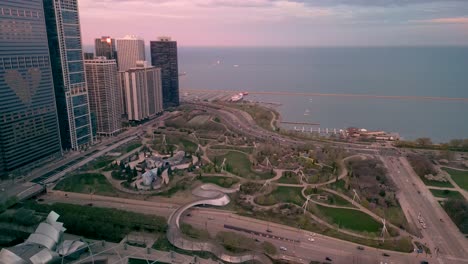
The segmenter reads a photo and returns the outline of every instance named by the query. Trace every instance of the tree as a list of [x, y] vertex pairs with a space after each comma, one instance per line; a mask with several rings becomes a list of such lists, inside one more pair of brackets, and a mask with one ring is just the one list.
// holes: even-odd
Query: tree
[[137, 173], [136, 167], [134, 167], [132, 173], [133, 177], [139, 176], [138, 175], [138, 171]]
[[277, 252], [276, 247], [271, 243], [267, 241], [264, 241], [262, 244], [262, 246], [264, 250], [265, 253], [271, 255], [275, 255]]
[[417, 140], [416, 138], [416, 143], [421, 146], [424, 147], [425, 147], [429, 146], [433, 144], [430, 138], [418, 138]]

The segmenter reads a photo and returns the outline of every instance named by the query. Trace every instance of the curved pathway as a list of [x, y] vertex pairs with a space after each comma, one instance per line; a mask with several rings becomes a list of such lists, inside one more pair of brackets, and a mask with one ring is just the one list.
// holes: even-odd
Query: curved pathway
[[180, 226], [180, 218], [186, 210], [197, 205], [204, 205], [225, 206], [231, 201], [227, 193], [233, 193], [238, 191], [241, 185], [237, 184], [235, 188], [226, 189], [213, 184], [204, 184], [192, 190], [192, 194], [200, 198], [182, 206], [172, 213], [168, 221], [169, 229], [167, 233], [167, 238], [172, 245], [185, 250], [196, 251], [207, 251], [212, 253], [222, 260], [227, 262], [238, 263], [254, 260], [260, 261], [262, 263], [273, 263], [266, 255], [254, 252], [250, 252], [242, 254], [234, 254], [226, 251], [223, 247], [216, 243], [208, 242], [195, 241], [184, 237], [179, 228]]

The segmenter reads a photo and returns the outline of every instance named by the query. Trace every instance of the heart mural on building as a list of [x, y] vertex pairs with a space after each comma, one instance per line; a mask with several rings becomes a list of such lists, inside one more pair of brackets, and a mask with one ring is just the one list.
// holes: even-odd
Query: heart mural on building
[[22, 74], [17, 70], [6, 70], [5, 77], [5, 81], [8, 86], [12, 89], [22, 102], [24, 104], [29, 106], [32, 102], [32, 98], [35, 94], [40, 84], [42, 76], [41, 72], [39, 68], [29, 68], [26, 74]]

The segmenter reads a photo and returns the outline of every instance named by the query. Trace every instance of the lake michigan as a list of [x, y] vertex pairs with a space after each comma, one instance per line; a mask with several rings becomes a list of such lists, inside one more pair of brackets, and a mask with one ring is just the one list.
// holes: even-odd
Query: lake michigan
[[467, 98], [463, 100], [449, 100], [395, 99], [348, 97], [262, 95], [248, 95], [246, 99], [282, 103], [278, 109], [284, 121], [294, 121], [320, 123], [320, 127], [337, 128], [344, 128], [352, 126], [398, 133], [405, 139], [414, 139], [420, 137], [430, 137], [436, 142], [444, 142], [454, 138], [468, 138], [468, 51], [468, 47], [382, 47], [360, 48], [243, 48], [179, 47], [179, 72], [187, 73], [180, 77], [180, 89], [195, 89], [252, 91], [274, 91], [298, 93], [357, 94], [376, 95]]

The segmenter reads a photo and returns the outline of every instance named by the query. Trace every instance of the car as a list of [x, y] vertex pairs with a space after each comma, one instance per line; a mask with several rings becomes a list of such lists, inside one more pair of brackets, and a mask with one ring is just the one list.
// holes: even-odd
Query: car
[[390, 255], [386, 253], [383, 253], [382, 256], [389, 257]]
[[85, 205], [92, 207], [94, 205], [91, 203], [89, 203]]
[[429, 262], [427, 261], [422, 261], [419, 263], [424, 264], [429, 264]]
[[256, 238], [255, 237], [255, 242], [260, 242], [260, 240]]
[[332, 260], [330, 257], [326, 257], [325, 260], [329, 261], [333, 261]]
[[364, 247], [360, 246], [357, 246], [357, 249], [360, 250], [364, 250]]
[[190, 217], [192, 215], [189, 213], [185, 215], [188, 217]]
[[280, 250], [285, 251], [287, 251], [287, 248], [283, 246], [282, 247], [281, 245]]
[[269, 229], [267, 229], [266, 232], [271, 233], [273, 232]]
[[315, 239], [310, 237], [309, 236], [308, 241], [313, 242], [315, 241]]

